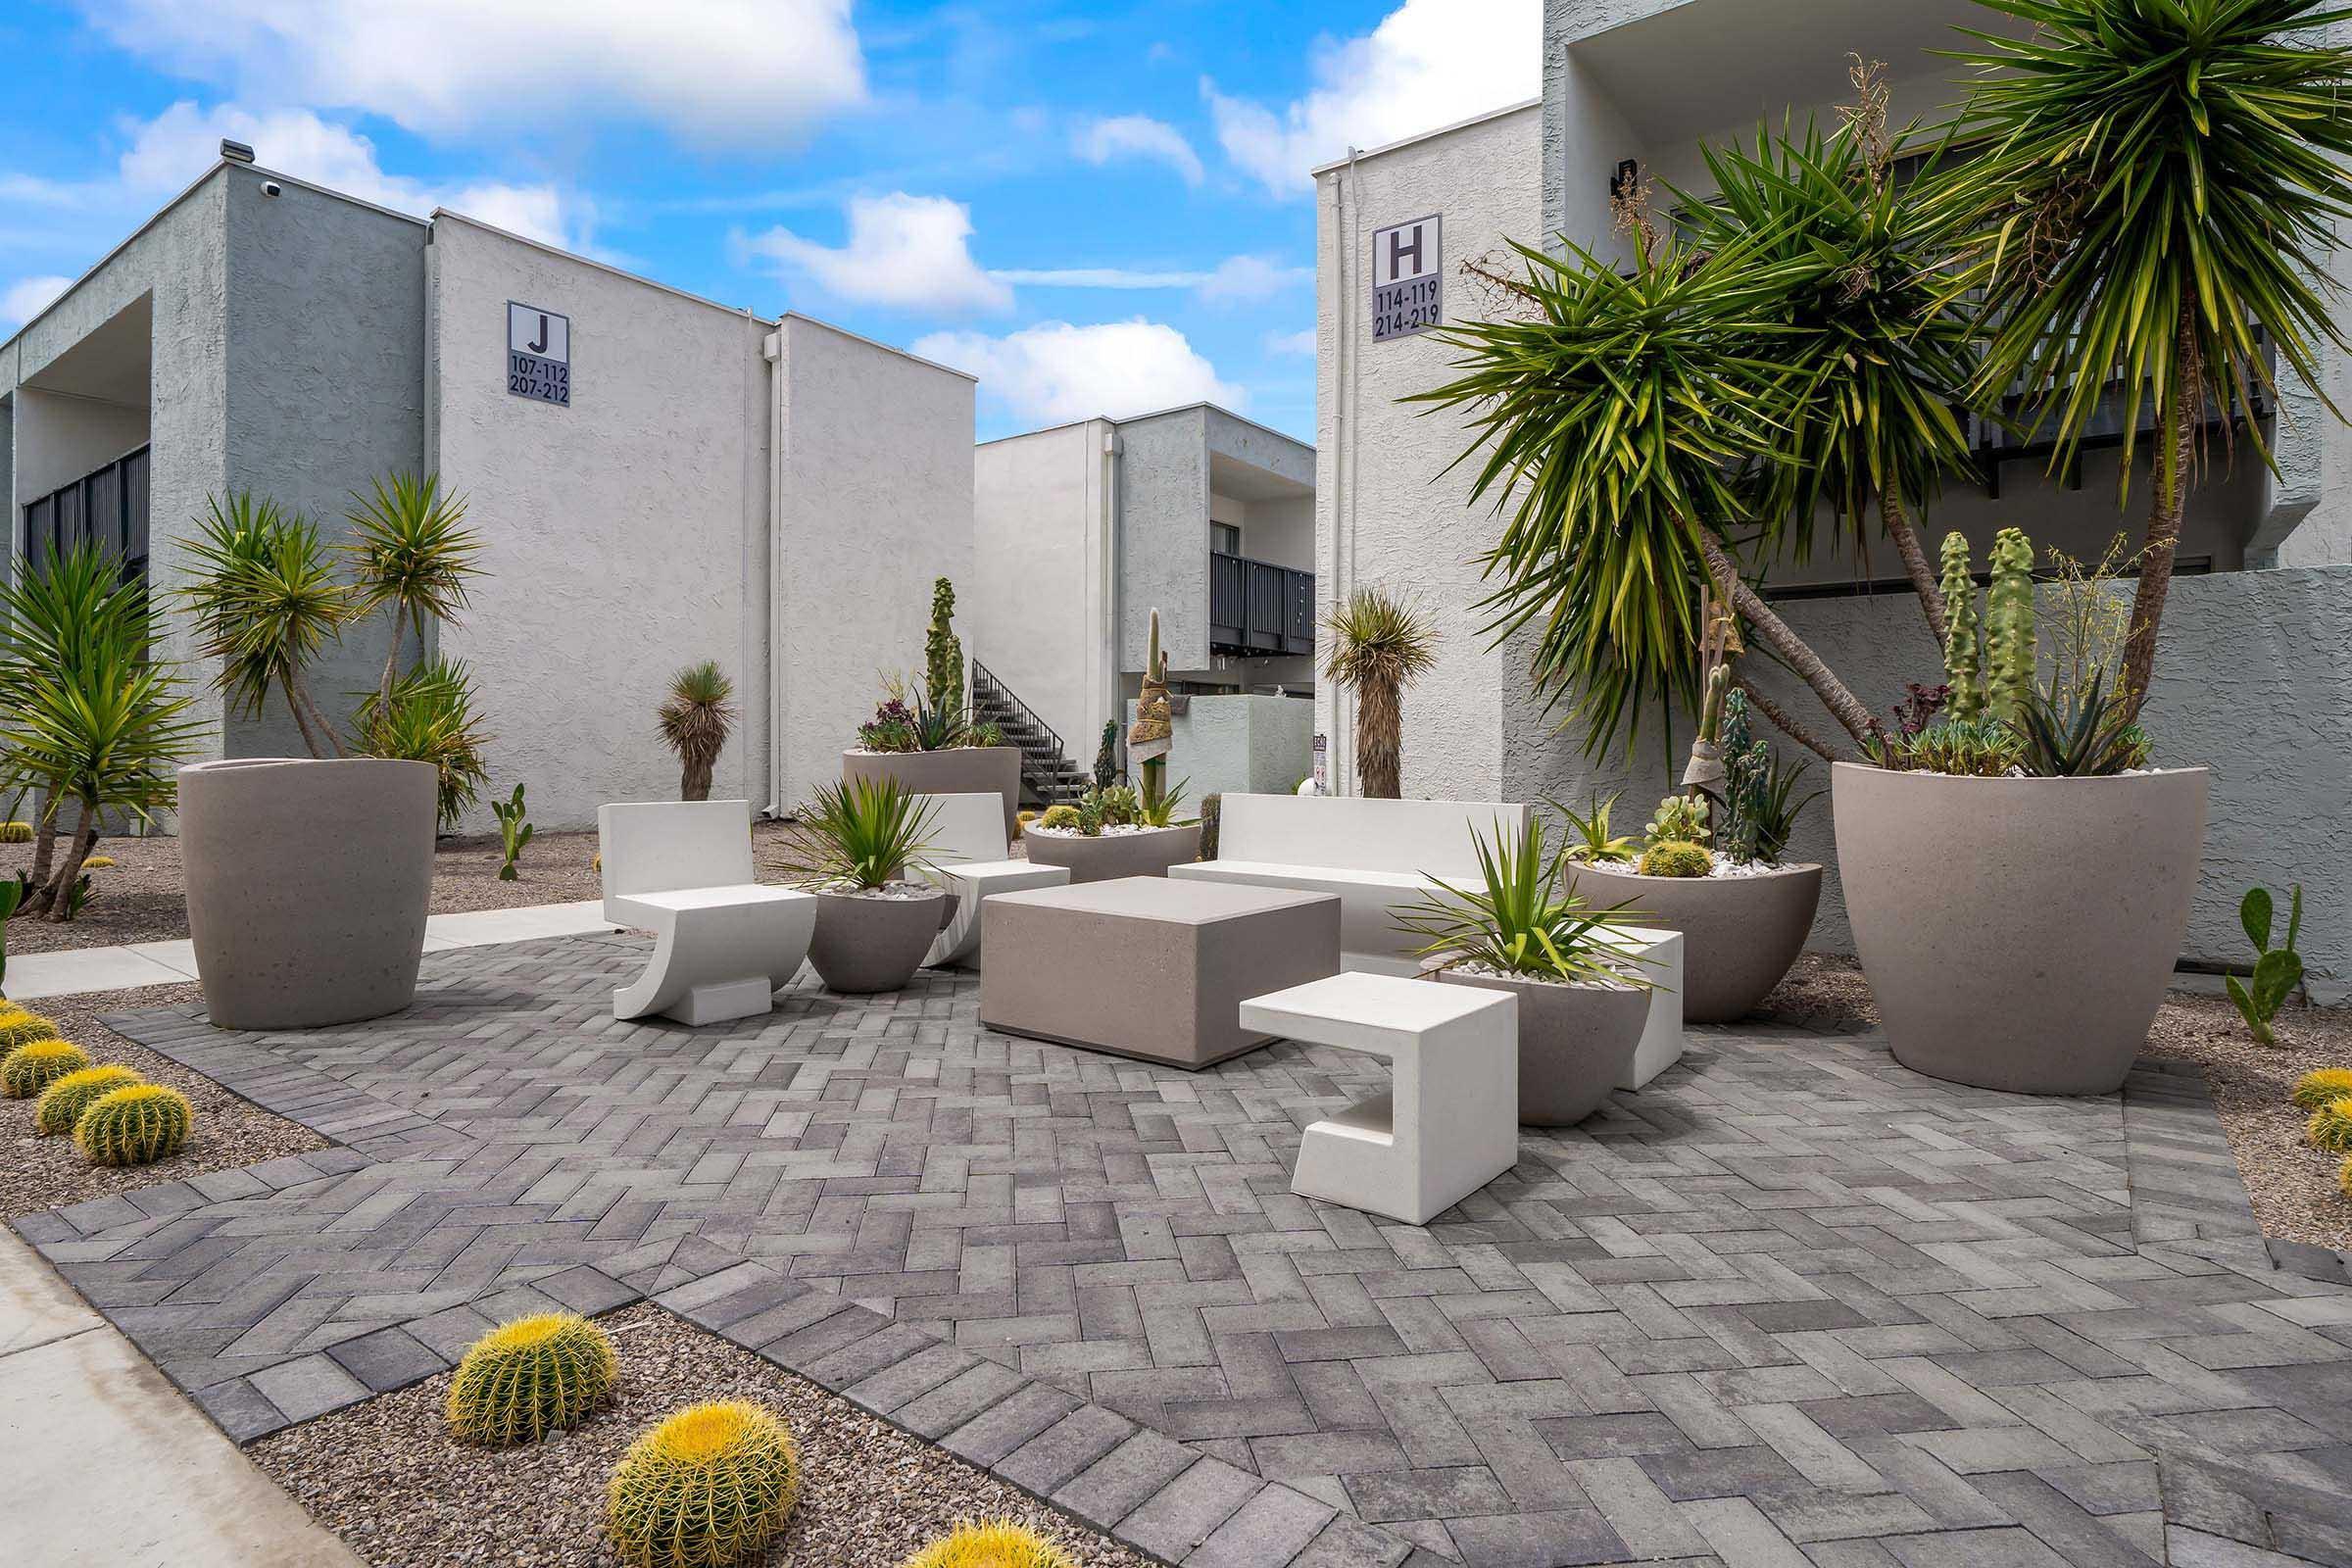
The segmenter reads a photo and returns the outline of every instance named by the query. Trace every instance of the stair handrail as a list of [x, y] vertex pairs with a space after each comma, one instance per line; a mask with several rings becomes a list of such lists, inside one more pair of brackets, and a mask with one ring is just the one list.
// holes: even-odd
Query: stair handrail
[[[969, 662], [975, 693], [985, 684], [990, 691], [992, 703], [1007, 709], [1025, 725], [1041, 733], [1051, 742], [1051, 754], [1067, 760], [1066, 745], [1057, 732], [1031, 709], [983, 663], [975, 659]], [[1044, 767], [1029, 747], [1021, 746], [1024, 774], [1034, 765]]]

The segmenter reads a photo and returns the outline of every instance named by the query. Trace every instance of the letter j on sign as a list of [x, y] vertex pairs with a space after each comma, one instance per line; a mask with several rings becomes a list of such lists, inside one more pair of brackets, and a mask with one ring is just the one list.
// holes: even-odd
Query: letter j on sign
[[1442, 325], [1442, 216], [1433, 216], [1375, 229], [1372, 245], [1372, 339], [1376, 342], [1416, 334]]
[[510, 394], [565, 408], [570, 403], [570, 322], [566, 316], [520, 303], [508, 302], [507, 387]]

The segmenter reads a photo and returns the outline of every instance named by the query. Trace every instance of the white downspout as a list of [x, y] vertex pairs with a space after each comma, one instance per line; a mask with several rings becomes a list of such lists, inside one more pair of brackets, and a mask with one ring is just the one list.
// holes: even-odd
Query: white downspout
[[784, 607], [781, 589], [782, 537], [781, 532], [784, 499], [784, 446], [786, 431], [782, 324], [762, 341], [762, 356], [769, 368], [769, 479], [767, 505], [768, 560], [765, 585], [769, 602], [767, 648], [769, 679], [769, 772], [766, 812], [771, 818], [783, 816], [791, 806], [785, 801], [787, 714], [790, 691], [784, 658]]

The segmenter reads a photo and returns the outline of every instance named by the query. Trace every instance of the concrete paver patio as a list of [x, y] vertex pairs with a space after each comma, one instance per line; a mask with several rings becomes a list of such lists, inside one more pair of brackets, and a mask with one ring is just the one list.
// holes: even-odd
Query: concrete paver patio
[[2352, 1561], [2352, 1291], [2272, 1270], [2217, 1122], [2196, 1082], [2145, 1071], [2121, 1098], [2047, 1102], [1968, 1090], [1907, 1073], [1870, 1037], [1697, 1030], [1684, 1064], [1574, 1131], [1524, 1135], [1518, 1168], [1425, 1230], [1377, 1221], [1287, 1192], [1300, 1128], [1385, 1074], [1374, 1059], [1286, 1043], [1196, 1075], [982, 1031], [972, 978], [929, 975], [896, 998], [841, 999], [800, 981], [770, 1017], [704, 1030], [612, 1021], [609, 994], [642, 963], [641, 939], [594, 936], [430, 956], [417, 1006], [370, 1025], [267, 1037], [217, 1032], [183, 1010], [126, 1015], [121, 1031], [339, 1141], [338, 1149], [156, 1187], [18, 1221], [64, 1275], [241, 1442], [440, 1370], [496, 1318], [558, 1301], [590, 1312], [648, 1295], [1174, 1563], [1547, 1565], [1668, 1558], [1836, 1568]]

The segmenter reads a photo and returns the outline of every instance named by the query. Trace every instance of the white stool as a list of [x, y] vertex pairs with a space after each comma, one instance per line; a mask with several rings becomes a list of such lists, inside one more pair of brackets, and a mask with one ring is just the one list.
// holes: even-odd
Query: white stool
[[1630, 1067], [1616, 1087], [1636, 1091], [1680, 1059], [1686, 1048], [1682, 1021], [1685, 937], [1681, 931], [1649, 928], [1627, 928], [1620, 934], [1641, 958], [1641, 974], [1653, 985], [1643, 1029]]
[[1393, 1092], [1372, 1097], [1304, 1130], [1292, 1192], [1420, 1226], [1513, 1167], [1518, 1157], [1517, 998], [1509, 993], [1362, 972], [1347, 972], [1246, 1001], [1239, 1007], [1242, 1028], [1383, 1056], [1395, 1063]]

